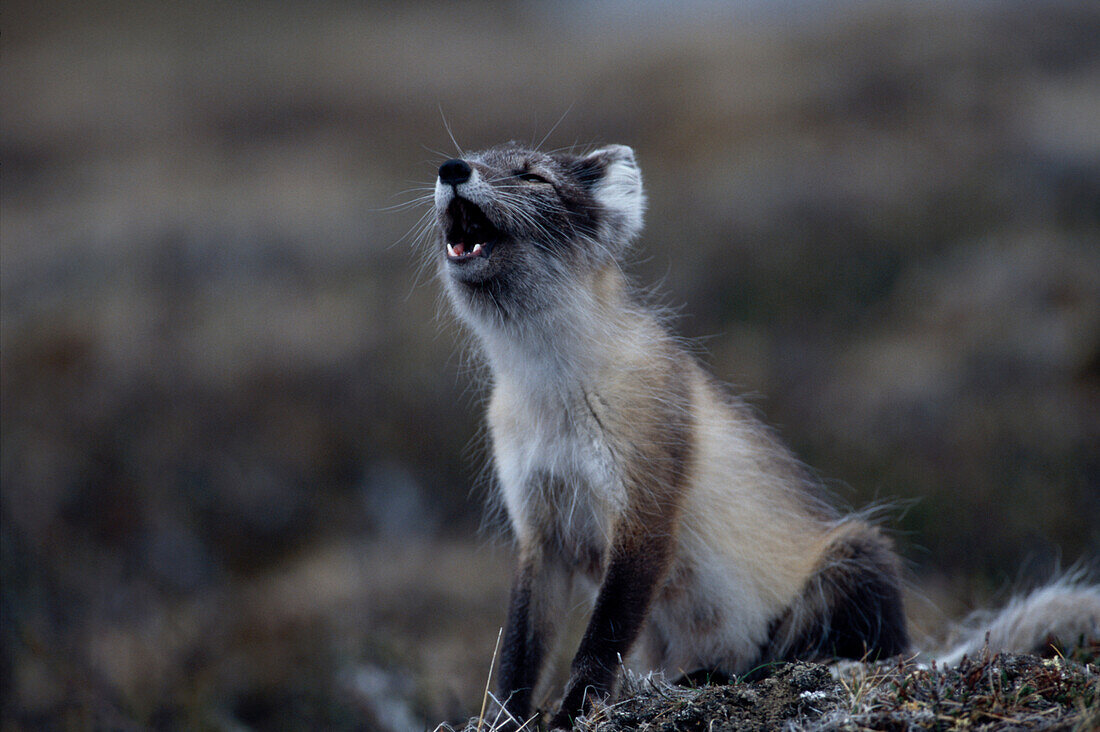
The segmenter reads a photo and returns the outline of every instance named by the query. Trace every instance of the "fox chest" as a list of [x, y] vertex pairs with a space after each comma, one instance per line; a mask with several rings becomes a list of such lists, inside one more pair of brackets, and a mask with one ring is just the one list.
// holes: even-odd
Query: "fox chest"
[[616, 518], [624, 508], [625, 497], [612, 454], [600, 426], [585, 405], [584, 399], [548, 401], [531, 398], [518, 399], [510, 390], [497, 389], [490, 404], [489, 419], [495, 469], [510, 520], [520, 542], [538, 542], [572, 564], [591, 565], [595, 555], [602, 557], [611, 536]]

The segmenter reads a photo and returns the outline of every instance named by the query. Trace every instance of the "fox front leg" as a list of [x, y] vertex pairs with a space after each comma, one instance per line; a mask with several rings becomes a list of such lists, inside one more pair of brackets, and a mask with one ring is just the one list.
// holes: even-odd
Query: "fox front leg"
[[547, 652], [556, 637], [558, 622], [564, 609], [569, 587], [567, 576], [563, 568], [556, 563], [542, 559], [536, 552], [522, 552], [511, 592], [498, 680], [499, 700], [518, 727], [528, 720], [532, 713], [532, 696], [541, 676]]
[[550, 729], [571, 729], [575, 718], [590, 709], [592, 703], [610, 696], [619, 669], [620, 659], [625, 657], [638, 636], [659, 583], [666, 573], [673, 542], [669, 532], [658, 532], [643, 540], [640, 536], [618, 543], [612, 548], [608, 569], [599, 591], [593, 613], [579, 648], [571, 664], [571, 673], [560, 708], [552, 720]]

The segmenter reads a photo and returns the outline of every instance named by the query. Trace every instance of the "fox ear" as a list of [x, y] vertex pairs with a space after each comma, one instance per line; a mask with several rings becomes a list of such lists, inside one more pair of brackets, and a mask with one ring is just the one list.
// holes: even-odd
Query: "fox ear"
[[605, 231], [611, 238], [627, 243], [640, 233], [643, 223], [645, 200], [640, 171], [635, 160], [634, 151], [626, 145], [612, 145], [597, 150], [578, 160], [578, 177], [589, 187], [592, 194], [603, 210]]

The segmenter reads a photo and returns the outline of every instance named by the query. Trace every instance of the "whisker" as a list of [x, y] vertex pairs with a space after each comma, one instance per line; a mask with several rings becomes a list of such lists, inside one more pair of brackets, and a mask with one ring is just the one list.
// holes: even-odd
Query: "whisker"
[[458, 152], [458, 157], [462, 158], [466, 157], [466, 154], [458, 143], [454, 135], [449, 122], [446, 117], [440, 104], [438, 107], [445, 129], [452, 143], [454, 144], [455, 148]]
[[564, 112], [541, 140], [534, 147], [536, 150], [541, 149], [542, 146], [572, 110], [576, 102], [575, 101], [570, 103], [569, 107]]

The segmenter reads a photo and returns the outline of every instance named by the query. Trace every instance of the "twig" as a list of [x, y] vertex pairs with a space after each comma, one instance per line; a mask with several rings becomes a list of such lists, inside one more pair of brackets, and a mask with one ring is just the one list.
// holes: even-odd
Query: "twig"
[[489, 688], [491, 683], [492, 675], [500, 644], [503, 631], [502, 626], [499, 631], [489, 669], [486, 682], [485, 691], [483, 695], [483, 701], [479, 717], [477, 732], [481, 732], [484, 721], [485, 712], [489, 695]]

